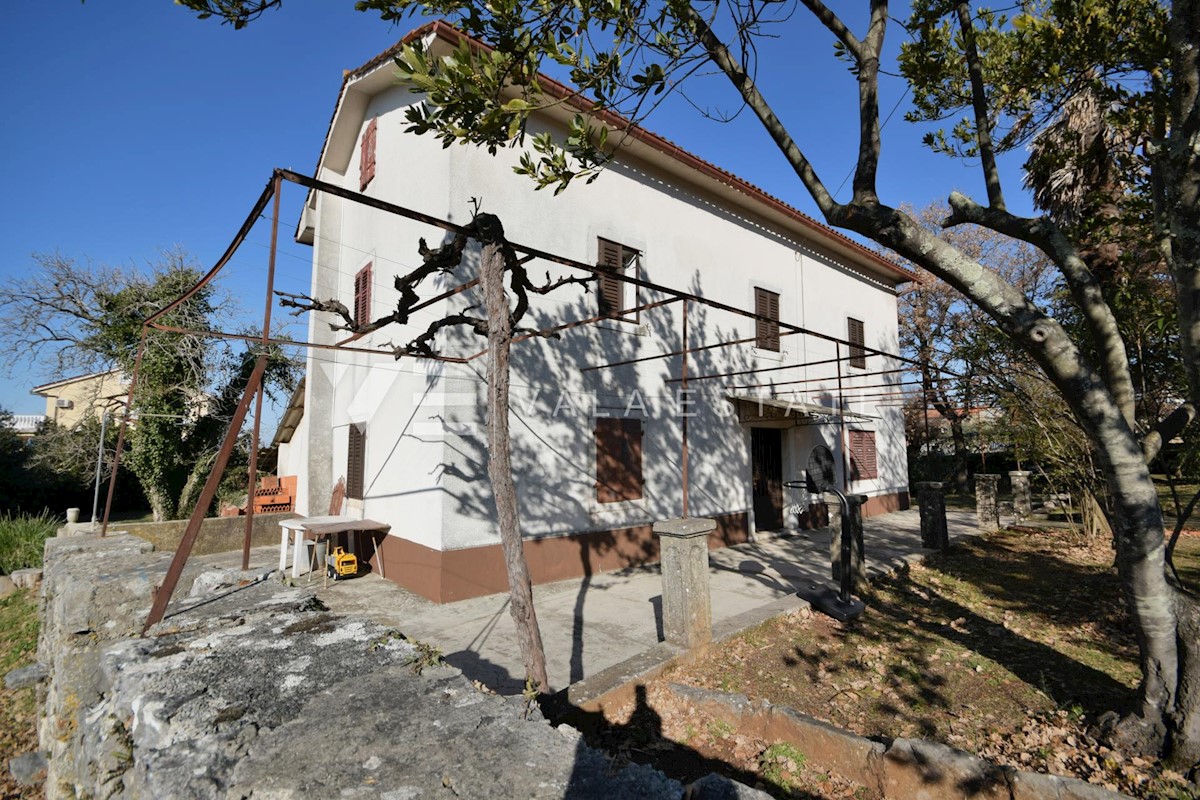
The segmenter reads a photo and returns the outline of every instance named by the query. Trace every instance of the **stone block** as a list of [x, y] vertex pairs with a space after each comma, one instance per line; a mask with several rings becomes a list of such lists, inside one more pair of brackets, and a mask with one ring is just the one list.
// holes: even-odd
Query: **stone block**
[[1009, 471], [1009, 475], [1014, 498], [1013, 502], [1014, 514], [1018, 519], [1024, 519], [1030, 516], [1033, 508], [1031, 491], [1030, 478], [1031, 473], [1027, 471]]
[[840, 500], [834, 493], [824, 495], [830, 514], [830, 529], [832, 533], [829, 546], [832, 579], [839, 582], [841, 578], [841, 547], [843, 524], [848, 525], [851, 545], [851, 557], [852, 591], [857, 593], [866, 590], [869, 584], [866, 571], [865, 549], [862, 516], [862, 509], [868, 499], [868, 495], [847, 495], [846, 500], [850, 519], [843, 521]]
[[40, 663], [36, 663], [9, 671], [4, 678], [5, 687], [10, 690], [16, 690], [31, 687], [45, 680], [48, 675], [48, 669], [46, 665]]
[[977, 523], [980, 529], [986, 531], [997, 530], [999, 527], [998, 494], [1000, 475], [996, 474], [981, 474], [975, 474]]
[[34, 591], [40, 588], [43, 578], [43, 570], [40, 568], [28, 568], [14, 571], [10, 576], [13, 583], [18, 589], [28, 589]]
[[944, 484], [940, 482], [918, 482], [916, 485], [921, 524], [922, 548], [944, 550], [949, 547], [948, 530], [945, 502]]
[[21, 786], [30, 787], [38, 786], [46, 780], [48, 763], [44, 755], [38, 751], [17, 756], [9, 761], [9, 771], [15, 781]]
[[709, 586], [708, 535], [717, 528], [715, 520], [700, 518], [663, 520], [654, 524], [653, 533], [659, 537], [663, 593], [663, 630], [666, 641], [689, 649], [708, 643], [712, 637], [711, 595]]
[[692, 800], [771, 800], [771, 795], [725, 777], [710, 773], [710, 774], [694, 782], [687, 787], [684, 796]]
[[1004, 770], [986, 761], [939, 743], [901, 738], [893, 741], [883, 757], [883, 793], [885, 797], [913, 800], [1010, 800], [1009, 783]]
[[1012, 793], [1012, 800], [1124, 800], [1127, 796], [1081, 780], [1054, 775], [1009, 770], [1008, 774]]
[[17, 588], [15, 584], [9, 576], [5, 575], [0, 575], [0, 599], [8, 596], [15, 592]]

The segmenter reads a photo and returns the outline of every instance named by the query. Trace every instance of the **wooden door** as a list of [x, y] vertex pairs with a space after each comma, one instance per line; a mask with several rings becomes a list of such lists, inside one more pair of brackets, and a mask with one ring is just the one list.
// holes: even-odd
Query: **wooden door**
[[756, 530], [763, 531], [780, 530], [783, 526], [782, 431], [777, 429], [751, 428], [753, 510]]

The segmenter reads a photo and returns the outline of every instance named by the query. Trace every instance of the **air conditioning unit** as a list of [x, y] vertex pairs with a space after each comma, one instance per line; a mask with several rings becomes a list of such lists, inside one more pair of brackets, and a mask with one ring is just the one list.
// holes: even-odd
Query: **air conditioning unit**
[[72, 400], [65, 398], [57, 398], [56, 401], [56, 407], [60, 409], [71, 409], [75, 406]]

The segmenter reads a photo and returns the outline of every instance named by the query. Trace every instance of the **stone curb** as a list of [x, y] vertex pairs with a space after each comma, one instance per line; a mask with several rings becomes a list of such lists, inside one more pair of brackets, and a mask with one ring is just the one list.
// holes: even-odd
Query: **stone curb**
[[831, 771], [864, 786], [877, 797], [901, 800], [980, 800], [987, 797], [997, 800], [1120, 800], [1128, 796], [1073, 778], [1021, 771], [997, 765], [960, 750], [936, 742], [899, 738], [887, 744], [853, 734], [790, 708], [765, 701], [750, 701], [745, 695], [726, 693], [671, 683], [666, 687], [680, 700], [734, 727], [741, 733], [772, 741], [785, 741], [794, 745], [819, 769]]

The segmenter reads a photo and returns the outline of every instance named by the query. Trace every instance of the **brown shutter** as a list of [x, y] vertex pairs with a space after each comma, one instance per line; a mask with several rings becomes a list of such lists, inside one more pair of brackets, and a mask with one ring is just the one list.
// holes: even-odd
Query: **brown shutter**
[[597, 418], [595, 432], [596, 458], [596, 497], [598, 504], [640, 499], [643, 495], [642, 440], [642, 422], [638, 419]]
[[850, 343], [849, 363], [851, 367], [860, 368], [866, 368], [865, 356], [865, 339], [864, 322], [853, 318], [847, 318], [848, 339]]
[[360, 191], [366, 188], [373, 178], [375, 173], [376, 157], [377, 118], [372, 118], [365, 128], [360, 145]]
[[368, 263], [355, 275], [354, 296], [354, 317], [356, 325], [363, 325], [371, 322], [372, 263]]
[[597, 274], [598, 316], [614, 317], [624, 309], [623, 298], [623, 283], [612, 276], [623, 272], [624, 262], [624, 249], [620, 244], [600, 238], [598, 264], [604, 271]]
[[626, 418], [621, 420], [623, 424], [623, 438], [625, 447], [624, 478], [622, 483], [623, 493], [623, 499], [628, 500], [642, 499], [644, 490], [643, 476], [642, 439], [643, 427], [641, 419]]
[[766, 350], [779, 351], [779, 294], [755, 287], [755, 313], [762, 317], [768, 317], [771, 321], [760, 319], [756, 320], [756, 346]]
[[864, 470], [867, 478], [875, 480], [878, 476], [875, 432], [864, 432], [863, 459]]
[[871, 480], [878, 478], [875, 433], [871, 431], [862, 431], [850, 430], [849, 435], [849, 444], [851, 467], [851, 480]]
[[365, 426], [353, 423], [349, 426], [348, 441], [347, 476], [345, 494], [346, 498], [362, 499], [364, 494], [365, 462]]

